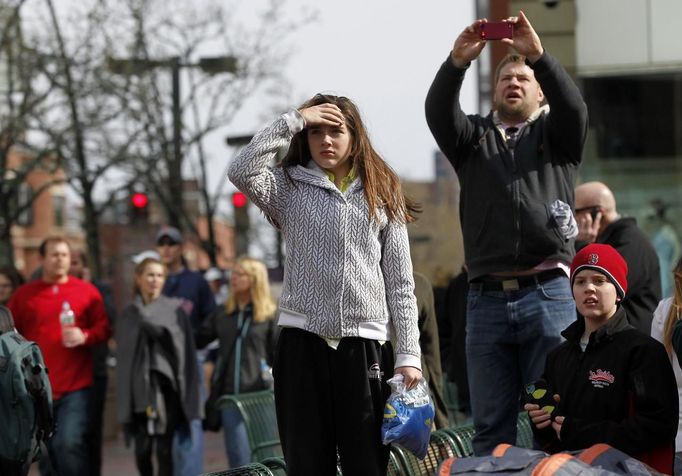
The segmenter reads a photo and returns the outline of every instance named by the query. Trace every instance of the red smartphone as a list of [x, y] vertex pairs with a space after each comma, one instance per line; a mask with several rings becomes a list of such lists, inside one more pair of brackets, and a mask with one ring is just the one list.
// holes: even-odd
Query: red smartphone
[[513, 23], [509, 22], [487, 22], [480, 25], [480, 38], [486, 40], [499, 40], [505, 38], [512, 38], [513, 34]]

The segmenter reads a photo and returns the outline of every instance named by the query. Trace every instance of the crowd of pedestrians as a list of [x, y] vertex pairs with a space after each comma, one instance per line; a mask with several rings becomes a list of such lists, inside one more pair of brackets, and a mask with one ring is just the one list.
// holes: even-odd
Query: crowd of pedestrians
[[[488, 115], [466, 114], [460, 107], [460, 91], [467, 71], [487, 45], [480, 32], [487, 19], [476, 20], [458, 36], [426, 95], [426, 120], [442, 152], [455, 169], [461, 186], [460, 211], [466, 265], [447, 290], [439, 319], [430, 282], [412, 269], [407, 225], [417, 219], [421, 207], [404, 195], [398, 177], [374, 148], [356, 105], [348, 98], [320, 93], [280, 116], [256, 134], [229, 166], [228, 177], [282, 234], [288, 247], [281, 297], [275, 304], [264, 263], [248, 256], [237, 259], [228, 276], [215, 267], [203, 274], [186, 266], [181, 230], [163, 226], [154, 237], [156, 249], [135, 256], [133, 299], [117, 314], [109, 286], [90, 278], [83, 253], [58, 236], [46, 237], [40, 248], [40, 268], [26, 285], [16, 269], [0, 268], [0, 303], [9, 306], [17, 331], [40, 346], [49, 372], [56, 428], [40, 466], [42, 475], [100, 475], [103, 408], [107, 385], [106, 359], [109, 346], [116, 344], [117, 413], [126, 441], [132, 442], [139, 474], [191, 476], [203, 473], [203, 428], [222, 428], [228, 463], [235, 468], [252, 460], [244, 421], [235, 409], [216, 410], [212, 404], [221, 396], [273, 388], [280, 438], [289, 475], [334, 475], [339, 463], [345, 475], [385, 475], [390, 451], [379, 439], [390, 376], [400, 373], [408, 389], [426, 378], [436, 410], [434, 429], [449, 425], [443, 381], [456, 381], [461, 412], [474, 420], [474, 454], [488, 456], [499, 443], [515, 443], [519, 409], [529, 411], [538, 447], [549, 452], [578, 449], [605, 442], [665, 473], [682, 474], [682, 441], [675, 437], [682, 418], [679, 403], [682, 375], [677, 354], [682, 352], [682, 262], [673, 270], [674, 296], [662, 301], [658, 256], [634, 219], [618, 214], [614, 193], [600, 181], [576, 185], [587, 133], [587, 109], [580, 92], [562, 65], [546, 50], [524, 12], [504, 20], [514, 25], [513, 36], [500, 40], [517, 52], [504, 58], [495, 70], [493, 109]], [[546, 385], [553, 404], [547, 406], [521, 399], [528, 385]], [[278, 165], [271, 165], [283, 147], [288, 151]]]

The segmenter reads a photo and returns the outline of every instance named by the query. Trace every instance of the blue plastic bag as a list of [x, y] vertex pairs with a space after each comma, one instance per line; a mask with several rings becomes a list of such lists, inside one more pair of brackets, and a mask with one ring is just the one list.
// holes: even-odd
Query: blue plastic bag
[[426, 456], [434, 417], [434, 407], [430, 396], [427, 382], [422, 378], [415, 388], [406, 391], [402, 374], [397, 374], [387, 381], [393, 391], [386, 402], [381, 432], [383, 444], [397, 443], [413, 453], [417, 458], [422, 459]]

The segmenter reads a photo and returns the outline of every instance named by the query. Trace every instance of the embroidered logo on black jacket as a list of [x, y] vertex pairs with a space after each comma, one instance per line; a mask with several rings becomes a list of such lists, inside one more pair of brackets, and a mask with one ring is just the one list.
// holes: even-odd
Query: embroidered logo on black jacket
[[368, 378], [370, 379], [374, 379], [381, 380], [383, 377], [384, 372], [382, 372], [378, 363], [375, 363], [371, 365], [371, 366], [368, 370]]
[[589, 371], [589, 379], [592, 384], [594, 388], [605, 388], [609, 386], [614, 383], [615, 377], [607, 370], [598, 369], [595, 371]]

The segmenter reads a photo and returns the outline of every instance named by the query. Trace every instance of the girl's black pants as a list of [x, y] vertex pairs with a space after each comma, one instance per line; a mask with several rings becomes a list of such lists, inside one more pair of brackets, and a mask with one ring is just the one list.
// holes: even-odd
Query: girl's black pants
[[289, 476], [335, 475], [338, 455], [343, 474], [358, 476], [368, 475], [385, 476], [390, 448], [382, 444], [380, 431], [385, 403], [390, 393], [390, 387], [384, 382], [393, 375], [394, 358], [392, 346], [388, 341], [382, 345], [377, 341], [356, 337], [344, 337], [335, 351], [322, 337], [299, 329], [284, 328], [280, 335], [273, 369], [278, 427]]

